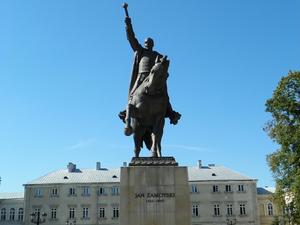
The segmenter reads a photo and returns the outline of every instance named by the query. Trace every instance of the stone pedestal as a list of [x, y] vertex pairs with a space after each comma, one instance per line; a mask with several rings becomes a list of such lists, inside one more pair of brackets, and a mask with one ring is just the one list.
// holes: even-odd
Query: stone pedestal
[[178, 166], [173, 157], [151, 158], [146, 157], [142, 158], [133, 158], [128, 167], [121, 167], [121, 188], [120, 211], [120, 225], [191, 225], [191, 209], [189, 193], [188, 178], [187, 168]]

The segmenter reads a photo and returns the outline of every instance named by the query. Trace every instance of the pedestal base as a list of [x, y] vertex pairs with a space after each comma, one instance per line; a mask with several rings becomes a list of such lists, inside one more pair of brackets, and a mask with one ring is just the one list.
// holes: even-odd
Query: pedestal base
[[154, 158], [148, 158], [134, 158], [129, 167], [125, 167], [121, 168], [121, 181], [120, 218], [120, 225], [191, 225], [191, 209], [189, 192], [187, 167], [179, 167], [174, 158], [170, 157]]

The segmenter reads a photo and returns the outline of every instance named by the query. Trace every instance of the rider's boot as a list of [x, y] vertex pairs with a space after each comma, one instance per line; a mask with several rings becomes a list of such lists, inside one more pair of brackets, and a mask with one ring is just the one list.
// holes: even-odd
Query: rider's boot
[[126, 109], [126, 110], [125, 125], [126, 123], [124, 130], [124, 134], [127, 136], [131, 136], [129, 135], [133, 134], [133, 130], [131, 126], [131, 122], [130, 111], [130, 104], [129, 104]]
[[124, 134], [127, 136], [129, 136], [133, 134], [133, 130], [131, 126], [129, 125], [125, 127], [124, 130]]

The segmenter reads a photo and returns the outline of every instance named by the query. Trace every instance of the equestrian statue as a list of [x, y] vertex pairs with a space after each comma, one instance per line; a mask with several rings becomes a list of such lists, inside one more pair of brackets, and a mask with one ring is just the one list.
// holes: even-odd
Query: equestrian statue
[[125, 127], [124, 131], [125, 135], [129, 136], [133, 133], [134, 145], [134, 149], [135, 157], [139, 157], [139, 155], [144, 143], [151, 152], [151, 157], [161, 157], [161, 142], [165, 121], [165, 117], [169, 118], [171, 124], [176, 125], [181, 116], [181, 114], [173, 110], [169, 100], [167, 88], [167, 84], [169, 61], [166, 56], [164, 56], [153, 50], [154, 42], [152, 38], [146, 38], [143, 47], [138, 41], [135, 36], [130, 18], [127, 10], [128, 5], [124, 2], [123, 6], [126, 14], [125, 21], [127, 38], [134, 53], [134, 62], [130, 81], [128, 97], [128, 103], [125, 110], [119, 113], [119, 117], [125, 122]]

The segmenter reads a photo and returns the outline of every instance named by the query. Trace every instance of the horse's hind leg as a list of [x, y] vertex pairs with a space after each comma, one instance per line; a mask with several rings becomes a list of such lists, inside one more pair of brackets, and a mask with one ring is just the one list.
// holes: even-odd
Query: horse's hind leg
[[161, 150], [161, 143], [162, 135], [162, 131], [157, 131], [159, 132], [155, 135], [156, 137], [155, 136], [156, 140], [156, 149], [157, 157], [162, 157]]
[[151, 135], [152, 140], [152, 144], [151, 151], [152, 153], [152, 157], [161, 157], [161, 154], [160, 141], [158, 133], [155, 128], [155, 131], [154, 129]]
[[133, 137], [134, 143], [134, 156], [136, 157], [140, 157], [140, 154], [142, 146], [142, 140], [141, 136], [135, 133], [134, 133]]
[[157, 144], [157, 155], [158, 157], [162, 157], [161, 152], [161, 145], [160, 140]]
[[151, 157], [158, 157], [157, 150], [156, 136], [155, 132], [152, 132], [151, 136], [152, 142], [151, 153], [152, 153]]
[[161, 140], [163, 135], [164, 121], [165, 123], [164, 118], [161, 118], [160, 120], [159, 118], [156, 124], [155, 129], [153, 131], [153, 140], [153, 151], [155, 151], [156, 157], [162, 157], [161, 150]]
[[134, 151], [135, 157], [137, 157], [138, 159], [141, 149], [141, 147], [139, 147], [135, 146]]

